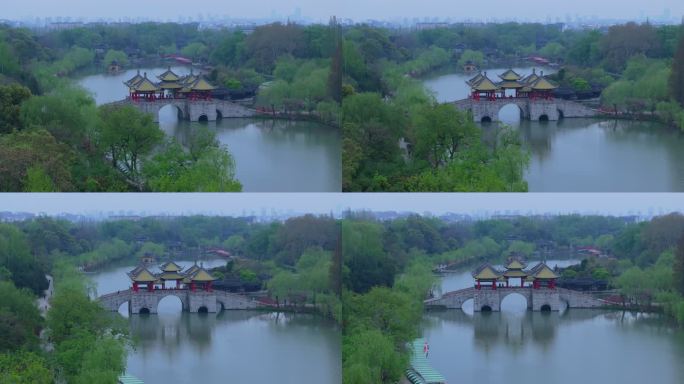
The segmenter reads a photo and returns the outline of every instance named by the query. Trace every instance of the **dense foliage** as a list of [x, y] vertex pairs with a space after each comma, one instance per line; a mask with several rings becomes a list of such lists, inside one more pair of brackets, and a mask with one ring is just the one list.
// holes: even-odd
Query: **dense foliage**
[[[61, 261], [48, 268], [42, 257], [31, 252], [30, 237], [14, 226], [3, 224], [0, 230], [0, 253], [4, 262], [0, 268], [0, 383], [48, 383], [58, 382], [81, 383], [116, 383], [120, 373], [124, 371], [127, 337], [96, 302], [91, 301], [84, 278], [68, 263]], [[36, 302], [37, 295], [43, 295], [49, 286], [45, 276], [48, 270], [54, 277], [55, 285], [54, 296], [49, 297], [49, 307], [42, 303], [38, 306]], [[47, 314], [47, 320], [41, 316], [41, 311]]]

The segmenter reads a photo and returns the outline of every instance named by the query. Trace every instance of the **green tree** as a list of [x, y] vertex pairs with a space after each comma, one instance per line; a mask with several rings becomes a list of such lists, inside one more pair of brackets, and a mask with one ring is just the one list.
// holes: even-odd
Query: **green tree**
[[407, 357], [396, 350], [393, 340], [387, 335], [379, 330], [371, 329], [356, 332], [343, 338], [343, 384], [394, 383], [399, 381], [408, 362]]
[[670, 91], [673, 98], [678, 102], [680, 106], [684, 107], [684, 34], [680, 39], [672, 64], [671, 76], [669, 80], [670, 86]]
[[175, 140], [171, 140], [164, 149], [152, 157], [143, 167], [143, 174], [149, 186], [153, 191], [164, 192], [236, 192], [242, 190], [242, 185], [235, 177], [235, 163], [233, 158], [226, 148], [214, 143], [204, 146], [200, 150], [191, 146], [191, 150], [187, 151], [179, 144]]
[[679, 294], [684, 295], [684, 235], [682, 235], [679, 240], [677, 245], [674, 264], [673, 269], [673, 280], [675, 284], [675, 290], [679, 292]]
[[11, 274], [12, 281], [16, 287], [30, 289], [34, 294], [39, 295], [48, 287], [48, 282], [45, 277], [45, 268], [30, 251], [26, 236], [18, 229], [12, 225], [0, 223], [0, 267], [6, 268]]
[[54, 376], [47, 360], [34, 352], [20, 351], [6, 354], [0, 352], [0, 382], [10, 384], [50, 384], [54, 383]]
[[194, 60], [199, 60], [205, 58], [208, 52], [208, 49], [206, 45], [200, 42], [193, 42], [182, 48], [181, 53], [185, 56], [192, 58]]
[[435, 104], [425, 107], [417, 114], [414, 126], [414, 156], [428, 162], [433, 169], [446, 165], [457, 159], [463, 151], [467, 149], [480, 139], [478, 129], [467, 114], [458, 111], [450, 105], [444, 104]]
[[481, 51], [465, 50], [461, 55], [457, 63], [458, 68], [462, 68], [466, 63], [470, 62], [474, 64], [478, 67], [482, 66], [484, 59], [484, 55]]
[[363, 293], [376, 286], [391, 286], [393, 282], [396, 271], [395, 261], [385, 253], [382, 242], [382, 228], [378, 223], [347, 221], [342, 222], [342, 248], [344, 264], [348, 269], [344, 275], [345, 286], [354, 292]]
[[160, 128], [152, 122], [152, 117], [131, 106], [118, 107], [114, 106], [104, 106], [99, 108], [98, 139], [98, 144], [105, 152], [115, 169], [119, 170], [126, 176], [127, 180], [139, 190], [143, 190], [144, 185], [141, 175], [141, 164], [146, 156], [162, 141], [164, 135]]
[[25, 184], [24, 191], [27, 192], [55, 192], [55, 186], [52, 180], [41, 167], [32, 167], [27, 170], [27, 180]]
[[[58, 191], [70, 191], [74, 189], [73, 181], [70, 169], [74, 160], [74, 155], [69, 146], [58, 142], [47, 130], [28, 130], [16, 132], [6, 135], [0, 135], [0, 191], [15, 192], [30, 189], [30, 183], [36, 181], [36, 176], [47, 182], [46, 177], [50, 178], [50, 183]], [[32, 168], [34, 173], [38, 168], [42, 171], [42, 175], [33, 173], [33, 179], [29, 179], [29, 172]]]
[[124, 66], [128, 65], [128, 57], [126, 53], [122, 51], [117, 50], [109, 49], [106, 53], [102, 63], [106, 66], [112, 65], [111, 64], [116, 61], [119, 65]]
[[643, 54], [650, 57], [655, 56], [661, 50], [661, 43], [657, 35], [656, 30], [652, 25], [647, 23], [639, 24], [631, 22], [625, 24], [610, 26], [608, 33], [601, 38], [600, 45], [601, 51], [604, 57], [605, 66], [608, 70], [617, 71], [623, 69], [626, 62], [632, 57], [639, 54]]
[[20, 118], [21, 104], [32, 96], [29, 89], [23, 86], [16, 84], [12, 84], [10, 85], [0, 85], [0, 134], [7, 133], [11, 133], [12, 131], [21, 129], [23, 125]]
[[35, 296], [27, 290], [17, 289], [11, 281], [0, 281], [0, 294], [2, 298], [0, 302], [0, 353], [8, 352], [12, 352], [22, 348], [31, 349], [37, 348], [38, 344], [38, 339], [36, 335], [43, 323], [40, 313], [35, 304]]

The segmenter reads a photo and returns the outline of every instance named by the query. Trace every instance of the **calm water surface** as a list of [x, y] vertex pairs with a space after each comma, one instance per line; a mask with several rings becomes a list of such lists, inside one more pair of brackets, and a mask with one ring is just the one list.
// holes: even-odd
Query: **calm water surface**
[[[596, 119], [568, 119], [547, 123], [520, 121], [517, 106], [509, 105], [502, 109], [499, 116], [502, 121], [518, 129], [531, 154], [530, 168], [524, 173], [531, 192], [684, 192], [684, 135], [656, 123], [621, 121], [607, 121]], [[425, 86], [433, 92], [438, 100], [444, 102], [466, 98], [470, 90], [465, 81], [473, 76], [460, 73], [437, 76], [424, 80]], [[499, 79], [496, 75], [502, 73], [505, 68], [486, 70], [491, 79]], [[521, 75], [532, 73], [532, 67], [514, 69]], [[483, 128], [492, 131], [496, 126], [488, 125]], [[552, 73], [547, 68], [544, 73]]]
[[[341, 188], [341, 143], [339, 130], [312, 122], [295, 122], [280, 120], [248, 119], [224, 119], [220, 121], [203, 124], [215, 131], [220, 142], [228, 147], [236, 162], [236, 176], [243, 185], [243, 191], [252, 192], [339, 192]], [[98, 105], [123, 99], [129, 94], [123, 82], [134, 76], [137, 70], [127, 70], [116, 75], [100, 74], [87, 76], [79, 80], [79, 84], [91, 92]], [[200, 124], [183, 121], [178, 121], [176, 112], [172, 106], [166, 106], [159, 112], [160, 127], [169, 135], [173, 135], [182, 140]], [[141, 74], [146, 72], [149, 78], [156, 79], [155, 75], [161, 74], [167, 68], [141, 68]], [[189, 67], [172, 67], [173, 71], [180, 75], [184, 75], [190, 72]]]
[[[339, 384], [341, 380], [340, 332], [333, 323], [310, 315], [288, 315], [258, 311], [226, 311], [216, 314], [196, 314], [182, 313], [180, 300], [169, 295], [160, 302], [158, 315], [141, 316], [133, 315], [128, 318], [131, 335], [136, 341], [134, 349], [129, 354], [126, 370], [148, 384], [185, 383], [286, 383], [293, 384], [306, 383]], [[99, 295], [125, 289], [131, 285], [125, 273], [132, 270], [134, 265], [122, 267], [114, 267], [89, 275], [96, 284]], [[216, 260], [203, 263], [205, 267], [223, 265], [226, 261]], [[193, 262], [177, 262], [187, 269]], [[123, 305], [119, 312], [128, 317]]]
[[[684, 375], [684, 333], [659, 316], [615, 311], [570, 309], [561, 313], [526, 312], [525, 298], [514, 294], [503, 300], [501, 313], [473, 313], [471, 301], [466, 303], [464, 309], [429, 312], [424, 316], [423, 335], [430, 343], [429, 359], [434, 368], [444, 375], [450, 384], [490, 384], [506, 382], [536, 384], [618, 383], [623, 384], [659, 383], [666, 384], [682, 383]], [[471, 286], [473, 281], [469, 270], [443, 277], [441, 286], [444, 292]], [[549, 260], [548, 266], [566, 266], [577, 261]]]

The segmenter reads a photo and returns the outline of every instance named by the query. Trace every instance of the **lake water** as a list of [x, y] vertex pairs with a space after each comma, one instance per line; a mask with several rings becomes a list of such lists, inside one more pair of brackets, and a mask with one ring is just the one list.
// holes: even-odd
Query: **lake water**
[[[243, 191], [252, 192], [341, 192], [341, 136], [338, 129], [311, 122], [299, 122], [248, 118], [246, 119], [224, 119], [204, 124], [214, 131], [221, 143], [227, 146], [236, 161], [236, 177], [243, 185]], [[84, 77], [78, 80], [79, 84], [92, 93], [98, 105], [124, 99], [128, 94], [128, 88], [122, 83], [135, 75], [136, 70], [128, 70], [115, 75], [97, 74]], [[184, 121], [178, 121], [174, 107], [168, 106], [159, 111], [160, 126], [167, 134], [177, 136], [180, 140], [190, 132], [201, 124]], [[146, 73], [150, 79], [164, 72], [167, 68], [140, 68], [141, 74]], [[180, 76], [190, 73], [189, 67], [175, 66], [171, 69]]]
[[[423, 334], [430, 344], [429, 362], [452, 384], [478, 384], [511, 383], [546, 384], [609, 383], [632, 384], [653, 383], [672, 384], [681, 383], [684, 376], [684, 332], [671, 326], [669, 322], [658, 315], [615, 311], [570, 309], [559, 313], [528, 312], [523, 296], [512, 294], [502, 301], [502, 312], [486, 313], [473, 313], [472, 300], [464, 305], [464, 310], [453, 310], [426, 312], [422, 326]], [[473, 286], [470, 270], [444, 276], [441, 283], [443, 292]], [[546, 263], [552, 267], [556, 265], [563, 267], [576, 262], [571, 260], [551, 260]]]
[[[648, 122], [619, 121], [596, 119], [564, 119], [557, 122], [541, 122], [520, 121], [519, 111], [515, 105], [508, 105], [501, 110], [499, 117], [503, 122], [517, 129], [531, 154], [530, 168], [524, 173], [531, 192], [684, 192], [684, 135], [659, 124]], [[464, 82], [474, 75], [458, 73], [434, 76], [423, 81], [425, 86], [434, 93], [436, 98], [443, 103], [466, 98], [470, 89]], [[488, 76], [492, 79], [498, 79], [497, 74], [505, 72], [505, 68], [487, 69]], [[532, 67], [514, 68], [521, 75], [532, 73]], [[496, 124], [482, 127], [486, 130], [496, 129]], [[547, 68], [544, 73], [552, 73]]]
[[[128, 315], [123, 304], [120, 313], [128, 318], [131, 336], [136, 342], [134, 349], [128, 355], [127, 372], [141, 379], [147, 384], [188, 383], [284, 383], [293, 384], [306, 383], [339, 384], [341, 380], [341, 338], [339, 330], [333, 322], [305, 314], [286, 314], [253, 310], [237, 311], [226, 311], [216, 314], [182, 313], [180, 299], [173, 297], [166, 297], [159, 303], [159, 315]], [[130, 287], [130, 281], [126, 274], [134, 265], [109, 268], [89, 276], [97, 285], [97, 293], [101, 295]], [[225, 260], [204, 261], [204, 267], [223, 265]], [[179, 264], [186, 268], [193, 264], [182, 260]]]

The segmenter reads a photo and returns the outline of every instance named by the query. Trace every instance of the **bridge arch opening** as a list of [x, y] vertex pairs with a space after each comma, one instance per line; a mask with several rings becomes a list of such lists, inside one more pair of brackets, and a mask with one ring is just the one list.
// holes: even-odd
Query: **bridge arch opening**
[[499, 121], [509, 124], [519, 124], [522, 119], [523, 121], [523, 110], [516, 103], [510, 103], [505, 105], [499, 110], [498, 115]]
[[161, 299], [158, 303], [158, 313], [163, 314], [174, 314], [182, 312], [183, 306], [182, 302], [180, 298], [174, 295], [167, 295]]
[[129, 308], [130, 302], [128, 301], [121, 303], [118, 309], [118, 313], [125, 317], [128, 317], [129, 315]]
[[564, 114], [563, 110], [559, 109], [557, 110], [558, 114], [558, 119], [560, 120], [564, 118]]
[[481, 123], [491, 123], [492, 121], [491, 117], [487, 116], [485, 116], [481, 118]]
[[216, 112], [216, 120], [220, 120], [223, 119], [223, 116], [221, 111], [217, 109]]
[[483, 305], [481, 308], [481, 312], [492, 312], [492, 310], [491, 306], [487, 305]]
[[523, 313], [527, 311], [528, 307], [528, 303], [526, 297], [519, 293], [511, 293], [502, 298], [500, 308], [501, 312], [519, 313]]
[[182, 110], [178, 106], [171, 104], [167, 104], [159, 109], [158, 114], [158, 121], [162, 124], [174, 124], [185, 119]]
[[549, 119], [548, 115], [544, 114], [543, 114], [539, 117], [539, 121], [542, 122], [548, 122], [549, 120]]
[[142, 309], [141, 307], [138, 313], [138, 314], [143, 315], [148, 315], [150, 314], [150, 310], [148, 308], [144, 307]]
[[463, 302], [463, 304], [461, 306], [461, 310], [465, 313], [470, 315], [474, 314], [474, 299], [471, 298]]
[[208, 312], [208, 308], [206, 306], [202, 306], [198, 308], [198, 313], [203, 314], [207, 314]]
[[203, 114], [199, 116], [198, 121], [199, 122], [205, 123], [209, 121], [208, 118], [209, 117], [205, 114]]

